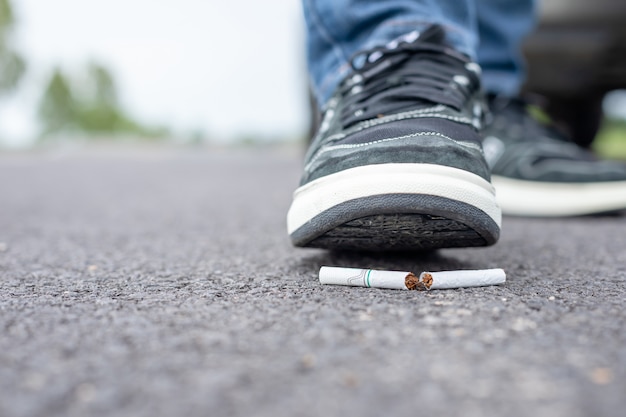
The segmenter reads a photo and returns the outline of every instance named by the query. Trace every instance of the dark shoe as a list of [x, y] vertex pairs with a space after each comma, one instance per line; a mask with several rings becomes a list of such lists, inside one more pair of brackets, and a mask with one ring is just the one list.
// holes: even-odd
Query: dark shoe
[[288, 214], [288, 231], [295, 246], [358, 250], [417, 250], [450, 247], [486, 246], [495, 243], [499, 237], [501, 214], [491, 185], [489, 168], [484, 158], [478, 129], [481, 123], [484, 104], [480, 96], [479, 66], [443, 44], [443, 29], [433, 26], [411, 41], [405, 40], [357, 54], [352, 60], [354, 73], [343, 82], [324, 110], [323, 120], [306, 156], [303, 176]]
[[600, 160], [588, 151], [577, 146], [558, 130], [532, 116], [526, 103], [520, 99], [492, 96], [489, 100], [492, 118], [483, 131], [484, 138], [483, 145], [486, 157], [492, 171], [492, 181], [496, 189], [498, 202], [505, 214], [524, 216], [569, 216], [618, 211], [626, 208], [626, 165], [616, 162]]

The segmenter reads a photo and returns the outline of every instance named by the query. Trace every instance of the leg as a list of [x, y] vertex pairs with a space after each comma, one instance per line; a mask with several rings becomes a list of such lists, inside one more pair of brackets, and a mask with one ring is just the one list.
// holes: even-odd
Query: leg
[[480, 86], [480, 70], [475, 61], [476, 28], [474, 0], [390, 0], [386, 1], [326, 0], [304, 0], [309, 35], [309, 68], [318, 103], [323, 105], [323, 117], [305, 158], [304, 172], [287, 216], [288, 231], [295, 246], [361, 250], [428, 250], [446, 247], [486, 246], [497, 242], [500, 230], [500, 216], [478, 132], [484, 108]]
[[483, 87], [488, 93], [501, 94], [512, 96], [518, 95], [524, 79], [524, 65], [521, 46], [524, 37], [530, 33], [534, 26], [536, 18], [535, 0], [481, 0], [476, 2], [479, 39], [479, 43], [477, 53], [478, 61], [483, 71]]

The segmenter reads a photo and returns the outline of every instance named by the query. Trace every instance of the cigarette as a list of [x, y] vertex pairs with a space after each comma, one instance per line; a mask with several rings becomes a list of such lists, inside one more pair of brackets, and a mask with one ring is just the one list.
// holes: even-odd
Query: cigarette
[[497, 285], [505, 283], [506, 279], [506, 275], [503, 269], [497, 268], [496, 269], [474, 270], [443, 271], [439, 272], [421, 272], [419, 279], [429, 289], [447, 289], [471, 287], [477, 287]]
[[436, 289], [445, 289], [475, 287], [497, 285], [506, 282], [506, 276], [503, 269], [470, 270], [432, 272], [423, 272], [418, 276], [411, 272], [401, 271], [385, 271], [368, 269], [346, 268], [322, 266], [319, 272], [320, 284], [352, 286], [374, 288], [410, 290], [426, 291]]

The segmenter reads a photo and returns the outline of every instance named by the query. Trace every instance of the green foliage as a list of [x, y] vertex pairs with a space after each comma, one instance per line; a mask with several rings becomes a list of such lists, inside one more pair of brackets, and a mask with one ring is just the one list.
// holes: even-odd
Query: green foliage
[[9, 0], [0, 0], [0, 94], [5, 93], [15, 88], [25, 71], [26, 65], [22, 57], [11, 48], [10, 43], [10, 37], [14, 22], [14, 16]]
[[8, 0], [0, 0], [0, 38], [6, 29], [7, 30], [11, 28], [14, 22], [14, 17], [11, 5]]
[[45, 127], [44, 132], [45, 135], [57, 132], [72, 130], [74, 127], [76, 112], [76, 101], [71, 91], [68, 81], [62, 72], [58, 69], [56, 69], [46, 89], [41, 102], [39, 110], [39, 115]]
[[[167, 129], [145, 126], [133, 120], [122, 108], [118, 99], [117, 89], [112, 75], [103, 65], [91, 64], [86, 68], [85, 77], [69, 77], [58, 68], [54, 70], [39, 104], [38, 114], [42, 127], [41, 138], [65, 134], [87, 136], [112, 136], [129, 135], [143, 137], [164, 137], [167, 133]], [[15, 17], [9, 0], [0, 0], [0, 94], [8, 92], [15, 88], [25, 72], [26, 66], [24, 59], [11, 47], [11, 35], [15, 22]]]
[[103, 67], [97, 64], [93, 63], [88, 67], [89, 77], [91, 83], [90, 87], [95, 100], [101, 103], [113, 106], [117, 105], [117, 96], [116, 87], [113, 79], [110, 73]]
[[26, 67], [24, 60], [14, 52], [10, 50], [3, 50], [0, 45], [0, 93], [9, 91], [15, 88], [25, 71]]
[[39, 108], [39, 115], [43, 128], [41, 136], [48, 137], [66, 133], [85, 133], [89, 135], [129, 135], [145, 137], [161, 137], [168, 133], [165, 129], [144, 126], [134, 121], [123, 110], [118, 101], [117, 90], [112, 76], [108, 70], [101, 65], [92, 63], [87, 67], [85, 82], [79, 82], [80, 78], [69, 78], [59, 69], [55, 70], [41, 100]]

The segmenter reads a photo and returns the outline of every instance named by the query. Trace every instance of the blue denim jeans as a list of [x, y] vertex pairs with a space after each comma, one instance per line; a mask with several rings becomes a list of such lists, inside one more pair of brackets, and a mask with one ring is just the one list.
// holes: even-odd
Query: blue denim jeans
[[350, 71], [349, 58], [357, 51], [385, 44], [409, 32], [422, 29], [433, 23], [438, 23], [445, 27], [449, 43], [478, 62], [483, 70], [483, 87], [488, 92], [510, 95], [517, 94], [523, 81], [523, 63], [520, 46], [523, 38], [533, 27], [535, 20], [535, 0], [307, 0], [302, 0], [307, 30], [307, 62], [313, 90], [318, 102], [321, 106], [330, 98], [338, 84]]

